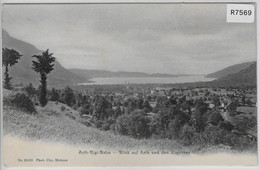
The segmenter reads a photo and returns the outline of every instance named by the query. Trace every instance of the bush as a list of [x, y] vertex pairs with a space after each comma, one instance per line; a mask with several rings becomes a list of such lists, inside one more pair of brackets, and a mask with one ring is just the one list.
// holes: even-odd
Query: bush
[[100, 129], [100, 127], [101, 129], [104, 122], [101, 120], [96, 120], [94, 123], [95, 127]]
[[26, 91], [29, 97], [34, 97], [32, 96], [36, 95], [36, 90], [31, 83], [29, 85], [25, 87], [25, 91]]
[[177, 117], [169, 123], [169, 129], [170, 133], [169, 131], [171, 138], [177, 139], [179, 138], [180, 128], [181, 130], [181, 125], [180, 121]]
[[28, 113], [36, 113], [36, 110], [34, 105], [30, 98], [23, 93], [19, 93], [9, 99], [10, 101], [9, 103], [13, 106]]
[[194, 135], [192, 139], [192, 144], [194, 144], [198, 145], [202, 148], [207, 147], [225, 145], [223, 146], [228, 146], [230, 149], [240, 151], [251, 150], [255, 150], [257, 146], [257, 142], [255, 141], [251, 141], [250, 138], [244, 135], [240, 135], [232, 133], [217, 126], [210, 126], [206, 128], [204, 132], [200, 133], [194, 133]]
[[75, 104], [75, 96], [73, 90], [69, 87], [67, 86], [64, 91], [63, 94], [63, 99], [64, 103], [71, 107]]
[[59, 91], [54, 88], [52, 88], [52, 89], [49, 93], [50, 97], [50, 101], [58, 101], [60, 97]]
[[60, 111], [65, 111], [65, 107], [63, 106], [62, 105], [60, 109], [62, 110]]
[[239, 135], [232, 133], [225, 133], [224, 135], [223, 144], [230, 146], [233, 150], [242, 151], [249, 151], [247, 150], [257, 151], [257, 142], [255, 141], [249, 140], [251, 139], [247, 136], [243, 135]]
[[114, 120], [110, 118], [106, 120], [105, 120], [102, 125], [102, 128], [101, 129], [105, 131], [111, 130], [110, 129], [111, 125], [115, 123], [115, 120]]
[[89, 104], [85, 104], [85, 105], [79, 108], [78, 109], [79, 112], [81, 116], [86, 114], [87, 115], [91, 115], [93, 112], [93, 107]]
[[208, 121], [212, 124], [216, 126], [217, 126], [219, 122], [224, 120], [219, 112], [215, 110], [213, 110], [209, 113], [211, 114], [208, 116]]
[[224, 133], [225, 131], [220, 129], [219, 127], [215, 126], [208, 126], [210, 127], [206, 127], [204, 132], [199, 133], [195, 133], [193, 139], [193, 144], [199, 144], [201, 146], [210, 146], [223, 144], [223, 138], [225, 137]]
[[246, 132], [250, 129], [256, 126], [257, 126], [257, 118], [254, 116], [253, 116], [249, 118], [245, 117], [241, 119], [234, 119], [234, 125], [237, 127], [235, 128], [242, 132]]
[[117, 123], [116, 130], [117, 132], [122, 135], [128, 135], [128, 129], [127, 124], [128, 120], [128, 116], [129, 115], [125, 114], [120, 116], [117, 118], [118, 125]]
[[192, 144], [194, 135], [196, 132], [194, 128], [188, 125], [184, 125], [181, 130], [180, 133], [180, 137], [181, 143], [183, 143], [185, 145], [190, 145]]
[[234, 128], [234, 127], [230, 122], [226, 121], [223, 121], [219, 122], [218, 126], [223, 129], [228, 131], [232, 131]]
[[110, 125], [110, 130], [116, 132], [117, 130], [118, 124], [116, 123], [114, 123]]
[[143, 112], [136, 111], [128, 115], [125, 114], [121, 116], [117, 119], [118, 123], [118, 129], [117, 129], [120, 134], [127, 135], [131, 136], [135, 138], [146, 138], [150, 136], [151, 135], [150, 130], [149, 123], [149, 119], [145, 117]]

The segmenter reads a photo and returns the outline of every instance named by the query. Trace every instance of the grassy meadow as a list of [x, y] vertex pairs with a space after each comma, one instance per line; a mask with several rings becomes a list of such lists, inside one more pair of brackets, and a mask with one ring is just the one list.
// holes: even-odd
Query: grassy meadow
[[96, 148], [116, 149], [127, 149], [132, 150], [136, 149], [163, 150], [185, 151], [186, 149], [179, 144], [174, 142], [170, 140], [144, 140], [146, 139], [139, 140], [124, 136], [116, 135], [112, 133], [108, 132], [101, 131], [92, 127], [88, 127], [72, 119], [63, 112], [58, 112], [52, 111], [48, 108], [48, 104], [45, 109], [39, 109], [39, 114], [35, 115], [31, 115], [19, 110], [4, 106], [4, 135], [8, 134], [13, 136], [17, 136], [25, 139], [34, 140], [39, 140], [48, 142], [58, 142], [70, 144], [75, 145], [84, 145]]

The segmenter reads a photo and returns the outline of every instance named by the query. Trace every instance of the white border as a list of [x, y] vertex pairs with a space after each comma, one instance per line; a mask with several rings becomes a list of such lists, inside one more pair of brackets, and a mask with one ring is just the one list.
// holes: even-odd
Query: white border
[[[256, 0], [1, 0], [0, 14], [1, 20], [0, 24], [0, 28], [2, 28], [2, 4], [7, 3], [14, 4], [35, 3], [33, 4], [50, 3], [64, 3], [68, 4], [81, 3], [255, 3], [255, 12], [256, 10], [255, 20], [257, 23], [257, 89], [259, 89], [260, 81], [259, 77], [260, 73], [259, 53], [260, 49], [260, 42], [259, 44], [260, 38], [260, 11], [257, 9], [260, 9], [260, 1]], [[234, 170], [232, 169], [247, 170], [245, 169], [255, 170], [260, 168], [259, 164], [260, 162], [259, 156], [260, 150], [259, 139], [258, 142], [258, 165], [250, 167], [251, 166], [220, 166], [218, 167], [214, 166], [196, 167], [192, 166], [188, 167], [139, 167], [135, 168], [129, 167], [121, 167], [117, 168], [113, 167], [108, 168], [47, 168], [49, 169], [55, 169], [59, 170], [66, 169], [70, 170], [81, 169], [95, 169], [99, 170], [104, 169], [116, 169], [120, 170], [125, 169], [125, 170], [136, 169], [146, 169], [144, 170], [153, 169], [162, 169], [169, 170], [176, 169], [180, 170], [189, 169], [202, 170], [207, 169], [220, 170], [227, 169]], [[0, 141], [1, 147], [0, 151], [1, 167], [0, 169], [5, 170], [16, 170], [20, 169], [25, 170], [29, 168], [8, 168], [4, 167], [2, 157], [2, 139]], [[3, 134], [2, 105], [2, 88], [1, 87], [0, 93], [0, 109], [1, 113], [0, 115], [1, 121], [0, 125], [1, 131], [1, 139]], [[259, 130], [260, 120], [260, 116], [257, 116], [258, 122], [258, 138], [260, 135]], [[43, 170], [48, 169], [46, 168], [30, 168], [30, 170]], [[0, 88], [2, 85], [2, 74], [0, 74]], [[257, 95], [257, 100], [260, 100], [260, 94], [258, 90]], [[2, 33], [0, 33], [0, 38], [2, 39]], [[2, 49], [2, 42], [1, 40], [0, 46]], [[2, 58], [0, 62], [2, 68]], [[259, 106], [259, 101], [257, 105]], [[3, 70], [1, 69], [0, 73]], [[259, 108], [258, 109], [259, 113]]]
[[16, 4], [33, 3], [37, 3], [35, 4], [41, 3], [45, 3], [43, 4], [50, 3], [68, 3], [72, 4], [79, 3], [256, 3], [259, 1], [257, 0], [2, 0], [1, 3], [11, 3]]

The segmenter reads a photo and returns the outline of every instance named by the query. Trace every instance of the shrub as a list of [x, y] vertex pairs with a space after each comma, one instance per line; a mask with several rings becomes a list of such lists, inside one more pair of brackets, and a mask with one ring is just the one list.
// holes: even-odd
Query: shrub
[[9, 106], [8, 105], [10, 106], [12, 104], [10, 99], [9, 98], [5, 98], [4, 96], [3, 101], [3, 105]]
[[241, 119], [234, 119], [234, 124], [239, 131], [244, 132], [245, 132], [254, 127], [257, 125], [257, 120], [255, 116], [253, 116], [250, 118], [245, 117]]
[[195, 128], [197, 132], [203, 132], [207, 125], [206, 123], [206, 119], [205, 121], [206, 117], [203, 115], [206, 113], [207, 109], [207, 105], [204, 103], [202, 101], [202, 104], [200, 100], [199, 102], [198, 100], [195, 113]]
[[102, 130], [106, 131], [110, 130], [111, 125], [115, 123], [115, 120], [114, 120], [110, 118], [106, 120], [105, 120], [102, 125]]
[[117, 118], [118, 125], [117, 123], [116, 130], [117, 132], [122, 135], [128, 135], [128, 128], [127, 126], [128, 116], [129, 115], [125, 114], [120, 116]]
[[255, 141], [249, 140], [251, 139], [247, 136], [243, 135], [239, 135], [232, 133], [225, 133], [224, 136], [223, 140], [223, 144], [230, 146], [233, 149], [239, 151], [243, 151], [248, 150], [257, 151], [257, 142]]
[[54, 88], [52, 88], [52, 89], [49, 93], [50, 97], [50, 101], [58, 101], [60, 97], [59, 91]]
[[60, 109], [62, 110], [60, 111], [65, 111], [65, 107], [63, 106], [62, 105]]
[[64, 103], [68, 105], [69, 106], [73, 106], [75, 103], [75, 96], [73, 90], [69, 87], [67, 86], [64, 91], [63, 94], [63, 99]]
[[196, 132], [194, 128], [188, 125], [184, 125], [181, 130], [180, 133], [180, 137], [181, 143], [183, 143], [185, 145], [190, 145], [192, 144], [194, 135]]
[[176, 117], [174, 120], [169, 123], [169, 129], [171, 137], [172, 138], [177, 139], [179, 138], [180, 128], [181, 130], [181, 125], [180, 120]]
[[25, 87], [25, 91], [26, 91], [29, 97], [34, 97], [32, 96], [36, 95], [36, 90], [31, 83], [29, 85]]
[[228, 131], [232, 131], [232, 130], [234, 127], [230, 122], [226, 121], [223, 121], [219, 122], [218, 126], [223, 129]]
[[146, 113], [151, 112], [153, 108], [152, 108], [147, 100], [145, 102], [144, 100], [142, 107], [144, 112]]
[[88, 103], [84, 105], [83, 106], [78, 108], [78, 110], [81, 116], [85, 114], [87, 115], [91, 115], [93, 112], [93, 107], [89, 104]]
[[94, 121], [94, 123], [95, 127], [100, 129], [100, 127], [101, 129], [104, 122], [101, 120], [98, 120]]
[[252, 150], [256, 149], [257, 145], [257, 142], [255, 141], [250, 140], [250, 138], [244, 135], [239, 135], [223, 129], [217, 126], [208, 126], [210, 127], [206, 127], [204, 132], [200, 133], [194, 133], [194, 135], [192, 138], [192, 144], [194, 144], [199, 145], [201, 149], [205, 147], [218, 146], [222, 145], [227, 146], [232, 150], [243, 151], [251, 149]]
[[11, 105], [28, 113], [36, 113], [36, 110], [34, 105], [30, 98], [23, 93], [19, 93], [17, 94], [10, 99], [10, 101]]
[[217, 126], [219, 122], [224, 120], [219, 112], [215, 110], [212, 110], [210, 113], [209, 117], [208, 115], [208, 121], [212, 124], [216, 126], [216, 124]]
[[207, 145], [211, 145], [209, 146], [223, 144], [224, 133], [225, 131], [220, 129], [219, 127], [215, 126], [208, 126], [210, 127], [206, 127], [204, 132], [199, 133], [195, 133], [194, 137], [193, 138], [193, 143], [198, 144], [202, 146]]
[[110, 130], [116, 132], [117, 130], [118, 124], [116, 123], [114, 123], [110, 125]]
[[150, 130], [149, 123], [149, 119], [145, 117], [143, 112], [136, 111], [128, 115], [125, 114], [121, 116], [117, 119], [118, 123], [118, 129], [117, 129], [119, 133], [125, 135], [129, 135], [135, 138], [146, 138], [150, 136], [151, 135]]

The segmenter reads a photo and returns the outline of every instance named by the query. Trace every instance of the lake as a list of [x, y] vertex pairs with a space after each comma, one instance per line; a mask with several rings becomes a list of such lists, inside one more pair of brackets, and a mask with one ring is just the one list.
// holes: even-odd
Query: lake
[[215, 79], [216, 78], [207, 78], [203, 76], [181, 76], [177, 77], [128, 77], [112, 78], [114, 77], [104, 78], [94, 78], [89, 80], [93, 82], [85, 83], [81, 83], [77, 85], [93, 85], [118, 84], [149, 84], [147, 83], [155, 84], [159, 84], [182, 83], [197, 82], [201, 81], [202, 82], [211, 81]]

